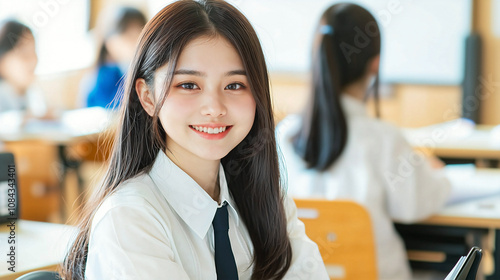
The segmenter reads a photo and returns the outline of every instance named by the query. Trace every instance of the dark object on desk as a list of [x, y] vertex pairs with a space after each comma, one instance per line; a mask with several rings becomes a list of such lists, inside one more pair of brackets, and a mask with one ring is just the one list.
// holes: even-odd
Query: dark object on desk
[[462, 86], [462, 117], [466, 118], [478, 123], [479, 119], [480, 105], [480, 101], [482, 98], [482, 94], [480, 91], [482, 87], [480, 79], [481, 73], [481, 48], [482, 50], [481, 37], [477, 34], [470, 34], [465, 41], [466, 46], [465, 49], [465, 69]]
[[482, 254], [482, 250], [478, 247], [472, 247], [466, 257], [461, 257], [455, 266], [445, 279], [446, 280], [475, 280], [479, 265], [481, 260]]
[[61, 279], [58, 273], [53, 271], [36, 271], [24, 275], [16, 279], [17, 280], [59, 280]]
[[[395, 224], [396, 229], [404, 241], [408, 253], [412, 269], [437, 271], [447, 273], [452, 270], [456, 263], [456, 260], [467, 253], [472, 246], [479, 246], [481, 243], [481, 238], [487, 234], [488, 230], [479, 228], [471, 228], [431, 225], [414, 225]], [[415, 252], [423, 252], [426, 254], [422, 255], [414, 255]]]
[[16, 168], [13, 153], [0, 153], [0, 223], [6, 223], [17, 219], [19, 215], [19, 206], [18, 185]]

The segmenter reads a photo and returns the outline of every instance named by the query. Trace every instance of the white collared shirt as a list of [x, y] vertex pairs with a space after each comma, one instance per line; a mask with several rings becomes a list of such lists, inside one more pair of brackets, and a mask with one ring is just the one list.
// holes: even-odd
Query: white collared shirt
[[15, 90], [9, 83], [4, 80], [0, 79], [0, 114], [11, 111], [24, 111], [28, 109], [34, 116], [42, 116], [47, 113], [47, 105], [45, 101], [42, 93], [36, 87], [32, 86], [28, 88], [25, 95], [19, 95]]
[[27, 106], [26, 104], [26, 100], [25, 96], [22, 96], [16, 93], [13, 87], [9, 85], [6, 81], [0, 79], [0, 113], [13, 110], [25, 110]]
[[[148, 174], [141, 175], [127, 181], [118, 187], [117, 191], [107, 198], [99, 208], [92, 222], [86, 270], [86, 280], [115, 279], [147, 279], [204, 280], [217, 279], [214, 260], [214, 240], [212, 222], [217, 208], [222, 206], [225, 201], [228, 205], [229, 221], [229, 235], [240, 279], [250, 279], [252, 272], [253, 246], [246, 227], [239, 217], [237, 207], [229, 193], [222, 164], [219, 169], [220, 187], [220, 204], [214, 201], [196, 182], [170, 160], [163, 152], [159, 152], [152, 169]], [[296, 208], [291, 199], [285, 199], [285, 206], [288, 222], [287, 228], [292, 246], [293, 257], [291, 267], [284, 279], [329, 279], [316, 244], [309, 240], [305, 234], [303, 224], [297, 219]]]
[[397, 127], [368, 116], [365, 104], [343, 93], [341, 100], [346, 117], [348, 131], [347, 142], [343, 152], [334, 164], [322, 172], [308, 168], [302, 158], [295, 153], [292, 143], [292, 138], [300, 129], [301, 117], [296, 115], [288, 116], [277, 125], [277, 140], [284, 159], [282, 167], [284, 177], [288, 174], [288, 192], [292, 197], [354, 200], [365, 207], [371, 215], [376, 244], [379, 280], [407, 280], [411, 279], [405, 248], [393, 225], [393, 220], [406, 223], [419, 221], [438, 211], [446, 202], [450, 192], [450, 184], [443, 171], [432, 169], [426, 159], [418, 156], [404, 138]]

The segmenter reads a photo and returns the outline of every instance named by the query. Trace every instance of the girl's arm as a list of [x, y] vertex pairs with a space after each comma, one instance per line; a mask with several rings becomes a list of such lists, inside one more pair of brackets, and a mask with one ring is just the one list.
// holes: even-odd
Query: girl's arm
[[121, 205], [110, 208], [101, 216], [97, 213], [94, 219], [95, 226], [92, 231], [90, 241], [86, 269], [86, 280], [114, 279], [118, 280], [137, 279], [164, 279], [189, 280], [188, 276], [181, 266], [175, 262], [171, 243], [165, 235], [165, 231], [155, 211], [146, 203], [134, 205]]
[[385, 164], [377, 164], [382, 169], [379, 171], [383, 181], [387, 187], [386, 189], [388, 210], [391, 218], [399, 222], [410, 223], [424, 219], [437, 212], [444, 206], [449, 197], [451, 189], [450, 183], [446, 177], [443, 170], [434, 168], [428, 158], [424, 153], [414, 150], [399, 131], [399, 130], [390, 131], [392, 142], [386, 144], [388, 151], [383, 155], [388, 157], [379, 161]]
[[288, 280], [305, 280], [314, 279], [316, 280], [329, 279], [326, 269], [316, 243], [312, 242], [307, 236], [305, 232], [305, 225], [297, 218], [297, 209], [292, 199], [286, 196], [284, 200], [284, 205], [287, 216], [287, 228], [292, 248], [292, 262], [290, 268], [284, 278]]

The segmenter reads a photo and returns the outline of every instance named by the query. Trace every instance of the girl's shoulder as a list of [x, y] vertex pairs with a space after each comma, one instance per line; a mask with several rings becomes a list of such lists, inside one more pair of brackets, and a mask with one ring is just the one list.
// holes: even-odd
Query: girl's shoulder
[[14, 89], [9, 83], [4, 80], [0, 79], [0, 102], [1, 100], [0, 104], [4, 102], [5, 102], [6, 99], [15, 97], [18, 94], [16, 94]]
[[154, 184], [150, 177], [146, 174], [143, 174], [127, 180], [119, 185], [113, 193], [106, 197], [96, 212], [93, 224], [98, 223], [107, 214], [114, 211], [120, 211], [124, 209], [135, 209], [152, 213], [157, 211], [158, 197], [154, 190]]
[[289, 115], [288, 115], [276, 125], [276, 133], [278, 138], [288, 138], [297, 133], [300, 128], [300, 126], [302, 122], [302, 118], [300, 115], [296, 114], [291, 114]]
[[147, 199], [153, 195], [153, 182], [150, 177], [146, 174], [140, 174], [123, 182], [117, 187], [115, 192], [110, 196], [112, 197], [119, 198], [126, 201], [130, 198], [142, 198]]
[[378, 136], [386, 138], [393, 138], [393, 137], [397, 138], [402, 137], [402, 133], [401, 129], [394, 124], [386, 121], [375, 118], [369, 117], [365, 117], [361, 118], [354, 118], [348, 121], [348, 125], [354, 133], [359, 133], [368, 134], [372, 136]]
[[122, 76], [122, 72], [119, 66], [119, 65], [112, 63], [109, 63], [105, 64], [98, 66], [97, 71], [98, 75]]

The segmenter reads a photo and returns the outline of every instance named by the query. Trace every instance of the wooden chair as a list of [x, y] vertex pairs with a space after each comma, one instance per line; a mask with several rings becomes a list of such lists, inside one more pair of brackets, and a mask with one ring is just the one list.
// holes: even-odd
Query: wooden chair
[[306, 229], [306, 233], [310, 239], [317, 243], [324, 262], [326, 266], [331, 279], [356, 280], [377, 280], [376, 260], [374, 238], [370, 216], [363, 206], [351, 201], [338, 201], [303, 199], [294, 199], [298, 209], [298, 217], [305, 225]]
[[16, 170], [18, 178], [18, 182], [20, 214], [21, 219], [40, 221], [50, 221], [57, 215], [60, 208], [60, 194], [58, 186], [58, 175], [60, 168], [57, 158], [56, 148], [49, 143], [35, 140], [20, 141], [5, 143], [5, 150], [14, 154], [16, 165]]

